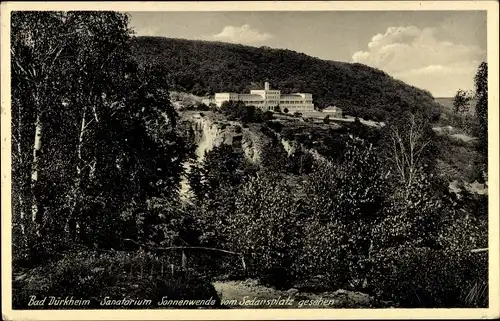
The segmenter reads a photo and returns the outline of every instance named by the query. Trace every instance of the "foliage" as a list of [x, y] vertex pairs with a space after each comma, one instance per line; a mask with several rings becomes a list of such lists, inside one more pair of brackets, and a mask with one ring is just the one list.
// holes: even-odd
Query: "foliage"
[[396, 300], [402, 308], [414, 307], [419, 308], [451, 307], [458, 308], [487, 307], [488, 298], [487, 291], [476, 295], [476, 301], [471, 301], [470, 290], [475, 288], [474, 283], [480, 280], [478, 284], [484, 284], [484, 277], [487, 273], [487, 267], [481, 254], [453, 253], [435, 250], [424, 247], [400, 246], [386, 249], [373, 253], [373, 271], [370, 277], [371, 282], [376, 285], [375, 293], [380, 297], [387, 300]]
[[478, 122], [476, 116], [469, 114], [471, 113], [461, 114], [457, 114], [449, 112], [443, 111], [442, 115], [439, 123], [444, 126], [450, 126], [453, 128], [464, 131], [468, 135], [473, 136], [477, 134]]
[[106, 248], [119, 248], [122, 239], [130, 228], [119, 213], [126, 212], [133, 216], [146, 210], [151, 197], [176, 199], [183, 162], [189, 154], [182, 134], [177, 131], [177, 116], [169, 100], [165, 69], [152, 63], [138, 66], [130, 54], [130, 33], [127, 15], [115, 12], [20, 12], [12, 14], [12, 112], [13, 164], [15, 242], [22, 247], [43, 243], [43, 252], [30, 251], [37, 256], [51, 255], [66, 244], [79, 242], [91, 247]]
[[229, 247], [234, 250], [245, 254], [249, 258], [252, 271], [262, 276], [270, 276], [268, 280], [273, 282], [277, 286], [287, 286], [285, 282], [289, 282], [294, 276], [291, 267], [298, 258], [300, 243], [300, 204], [295, 199], [290, 189], [285, 182], [277, 177], [258, 175], [249, 179], [241, 188], [236, 198], [235, 209], [229, 220]]
[[300, 175], [309, 174], [313, 171], [314, 163], [314, 158], [311, 153], [305, 151], [301, 148], [297, 148], [289, 157], [290, 163], [290, 172], [296, 175]]
[[253, 167], [248, 164], [243, 158], [242, 154], [234, 150], [232, 146], [223, 144], [206, 153], [202, 163], [192, 167], [188, 177], [194, 196], [195, 203], [198, 207], [198, 213], [196, 213], [197, 226], [203, 226], [199, 240], [202, 244], [220, 247], [225, 246], [227, 239], [226, 227], [227, 221], [234, 210], [234, 204], [237, 191], [239, 187], [254, 171]]
[[366, 262], [370, 245], [370, 227], [384, 206], [385, 185], [379, 159], [372, 146], [362, 140], [351, 137], [347, 140], [345, 152], [336, 165], [325, 161], [319, 163], [305, 184], [304, 189], [307, 200], [308, 218], [305, 224], [304, 247], [301, 258], [304, 274], [317, 273], [328, 275], [330, 283], [334, 286], [359, 287], [362, 280], [361, 275], [367, 267]]
[[454, 112], [457, 114], [465, 114], [469, 112], [470, 107], [470, 103], [473, 98], [473, 94], [470, 92], [460, 89], [459, 89], [455, 95], [454, 97], [453, 106]]
[[139, 37], [133, 40], [135, 58], [142, 63], [152, 59], [161, 61], [169, 71], [169, 84], [176, 90], [189, 92], [199, 95], [204, 95], [208, 92], [247, 92], [252, 89], [263, 88], [265, 81], [269, 81], [273, 86], [286, 94], [294, 92], [308, 92], [313, 94], [314, 102], [319, 106], [337, 105], [347, 114], [380, 121], [397, 115], [403, 111], [421, 112], [437, 118], [439, 114], [439, 107], [429, 92], [413, 87], [393, 78], [381, 71], [364, 65], [322, 60], [289, 50], [252, 47], [234, 44], [155, 37]]
[[437, 158], [438, 158], [436, 172], [437, 170], [437, 175], [447, 179], [450, 183], [455, 180], [469, 182], [480, 181], [482, 176], [478, 162], [480, 161], [478, 153], [474, 147], [452, 139], [448, 136], [437, 136], [434, 142], [435, 142], [438, 151]]
[[476, 109], [476, 115], [478, 122], [478, 127], [477, 136], [479, 139], [478, 147], [478, 151], [482, 157], [482, 162], [484, 165], [484, 172], [487, 172], [488, 164], [488, 94], [488, 66], [486, 62], [482, 62], [478, 68], [477, 72], [474, 79], [475, 87], [475, 96], [477, 100]]
[[383, 130], [380, 144], [383, 152], [383, 156], [387, 161], [393, 177], [398, 181], [404, 185], [411, 186], [419, 167], [426, 167], [426, 169], [433, 169], [435, 165], [437, 152], [435, 142], [435, 135], [428, 120], [420, 115], [415, 115], [411, 113], [406, 113], [403, 117], [387, 126]]
[[408, 243], [420, 247], [435, 247], [435, 241], [441, 221], [441, 214], [444, 206], [441, 195], [437, 194], [430, 181], [424, 169], [418, 169], [416, 176], [410, 186], [406, 185], [396, 185], [393, 192], [388, 199], [389, 203], [384, 212], [372, 230], [373, 242], [375, 247], [390, 247]]
[[275, 137], [271, 137], [271, 140], [264, 145], [262, 149], [260, 157], [261, 161], [260, 164], [262, 169], [271, 173], [284, 173], [289, 171], [292, 165], [287, 153], [280, 141]]
[[[431, 95], [395, 80], [381, 72], [362, 65], [323, 61], [289, 51], [159, 38], [131, 39], [126, 15], [113, 12], [17, 12], [12, 15], [12, 34], [13, 249], [15, 270], [42, 263], [14, 282], [14, 303], [21, 308], [29, 295], [93, 297], [131, 295], [153, 298], [196, 298], [214, 295], [214, 288], [197, 276], [181, 274], [172, 279], [158, 276], [160, 257], [140, 251], [133, 256], [114, 251], [135, 244], [146, 250], [158, 246], [203, 245], [244, 253], [250, 275], [280, 287], [290, 287], [292, 282], [320, 274], [329, 288], [362, 289], [409, 307], [474, 307], [487, 305], [487, 258], [470, 254], [470, 248], [487, 247], [487, 196], [463, 192], [454, 197], [442, 177], [436, 174], [437, 157], [455, 167], [450, 153], [461, 153], [460, 159], [474, 159], [476, 155], [435, 136], [429, 124], [437, 116]], [[339, 126], [271, 121], [274, 113], [236, 102], [226, 102], [216, 111], [248, 128], [247, 123], [256, 123], [264, 137], [259, 164], [249, 163], [241, 152], [224, 143], [207, 152], [201, 163], [193, 163], [195, 140], [190, 124], [181, 121], [169, 100], [167, 82], [174, 88], [192, 92], [243, 91], [260, 85], [267, 78], [284, 92], [312, 92], [320, 105], [333, 102], [351, 115], [390, 122], [381, 130], [365, 126], [359, 119]], [[482, 163], [487, 152], [487, 65], [482, 63], [475, 78], [477, 130]], [[180, 200], [179, 187], [185, 162], [193, 164], [187, 174], [192, 194], [185, 202]], [[208, 265], [216, 272], [237, 267], [233, 260], [223, 259], [223, 264], [205, 262], [202, 255], [193, 255], [193, 260]], [[132, 271], [134, 266], [158, 271], [146, 276]], [[213, 107], [193, 103], [185, 108], [206, 111]], [[291, 142], [294, 150], [286, 151], [281, 139]], [[460, 94], [457, 100], [458, 108], [468, 98]], [[88, 253], [88, 247], [111, 251]]]
[[219, 110], [224, 115], [230, 120], [237, 120], [246, 123], [257, 123], [265, 121], [272, 119], [268, 112], [263, 112], [259, 109], [253, 106], [247, 106], [241, 101], [224, 101]]
[[38, 299], [51, 296], [58, 298], [72, 297], [90, 300], [90, 306], [54, 306], [54, 308], [101, 309], [100, 301], [106, 297], [113, 299], [123, 298], [144, 299], [152, 300], [151, 306], [110, 306], [106, 308], [166, 308], [157, 304], [165, 295], [170, 299], [208, 300], [211, 296], [220, 305], [220, 301], [216, 291], [208, 281], [191, 273], [178, 272], [173, 278], [166, 268], [164, 276], [160, 274], [162, 261], [166, 266], [169, 258], [163, 258], [147, 253], [140, 253], [133, 255], [121, 252], [110, 252], [100, 253], [85, 251], [87, 252], [68, 253], [64, 258], [28, 272], [21, 278], [13, 281], [13, 307], [19, 309], [26, 309], [30, 296], [35, 295]]

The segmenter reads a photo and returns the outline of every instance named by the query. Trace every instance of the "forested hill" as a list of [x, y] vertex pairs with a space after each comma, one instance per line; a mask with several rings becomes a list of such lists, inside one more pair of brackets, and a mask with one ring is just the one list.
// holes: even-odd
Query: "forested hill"
[[311, 92], [317, 106], [323, 107], [334, 104], [352, 115], [379, 120], [406, 110], [423, 109], [427, 114], [438, 115], [439, 106], [428, 92], [408, 85], [392, 77], [381, 71], [361, 64], [322, 60], [289, 50], [273, 49], [266, 47], [255, 47], [217, 42], [198, 41], [157, 37], [138, 37], [133, 40], [133, 49], [138, 61], [142, 63], [158, 63], [164, 67], [168, 74], [170, 89], [184, 91], [200, 95], [223, 91], [245, 93], [251, 89], [262, 88], [266, 80], [270, 82], [272, 88], [280, 89], [283, 93], [298, 92]]

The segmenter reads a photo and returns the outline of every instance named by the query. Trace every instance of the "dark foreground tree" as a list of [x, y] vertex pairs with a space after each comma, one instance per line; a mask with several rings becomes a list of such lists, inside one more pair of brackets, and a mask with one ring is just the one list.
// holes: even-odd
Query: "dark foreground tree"
[[477, 72], [474, 79], [475, 85], [475, 98], [477, 99], [476, 108], [476, 116], [479, 124], [477, 132], [477, 136], [479, 140], [478, 145], [478, 150], [482, 158], [482, 161], [484, 165], [484, 172], [487, 172], [488, 160], [488, 90], [488, 66], [486, 62], [482, 62], [478, 68]]
[[165, 74], [161, 69], [146, 66], [139, 68], [130, 55], [129, 44], [131, 39], [127, 15], [115, 12], [19, 12], [12, 13], [11, 26], [13, 181], [14, 209], [13, 213], [14, 231], [13, 243], [16, 250], [32, 249], [32, 253], [42, 255], [41, 251], [79, 241], [98, 247], [116, 247], [125, 222], [119, 214], [124, 211], [138, 215], [137, 211], [145, 206], [146, 199], [153, 196], [175, 198], [183, 160], [186, 153], [175, 128], [176, 115], [168, 99]]

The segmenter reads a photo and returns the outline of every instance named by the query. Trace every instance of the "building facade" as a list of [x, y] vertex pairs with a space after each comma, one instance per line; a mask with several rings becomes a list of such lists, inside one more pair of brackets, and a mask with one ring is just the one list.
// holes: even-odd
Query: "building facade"
[[248, 106], [254, 106], [264, 110], [275, 110], [278, 106], [282, 112], [286, 108], [288, 109], [289, 113], [313, 111], [314, 109], [312, 94], [308, 93], [303, 93], [281, 94], [280, 90], [270, 89], [269, 83], [265, 81], [265, 88], [262, 90], [251, 90], [249, 94], [227, 93], [216, 93], [214, 98], [215, 104], [219, 107], [226, 101], [241, 101]]
[[321, 111], [323, 112], [330, 115], [335, 118], [342, 118], [342, 110], [339, 108], [335, 106], [330, 106], [326, 108]]

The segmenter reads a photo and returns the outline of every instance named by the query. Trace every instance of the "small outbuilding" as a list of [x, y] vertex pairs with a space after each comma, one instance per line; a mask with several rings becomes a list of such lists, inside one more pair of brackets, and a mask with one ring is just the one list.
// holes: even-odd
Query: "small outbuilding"
[[328, 106], [321, 111], [324, 113], [326, 113], [332, 117], [337, 118], [342, 118], [342, 111], [339, 107], [333, 106]]

